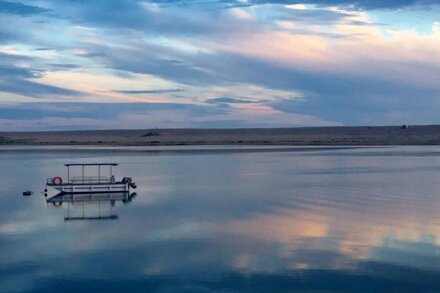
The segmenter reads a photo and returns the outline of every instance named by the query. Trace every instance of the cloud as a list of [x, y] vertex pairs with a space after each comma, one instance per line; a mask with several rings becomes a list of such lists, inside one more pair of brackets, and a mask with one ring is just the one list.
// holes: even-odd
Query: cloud
[[[432, 26], [433, 34], [423, 36], [413, 32], [399, 30], [389, 25], [385, 27], [369, 19], [368, 9], [401, 7], [411, 5], [430, 5], [431, 1], [362, 1], [336, 0], [328, 8], [328, 1], [213, 1], [207, 2], [159, 1], [153, 2], [116, 0], [106, 1], [43, 1], [1, 2], [0, 19], [0, 97], [2, 102], [14, 103], [17, 95], [24, 98], [49, 98], [53, 101], [71, 100], [100, 102], [99, 106], [87, 105], [99, 113], [117, 113], [117, 106], [104, 106], [115, 101], [145, 102], [158, 105], [119, 106], [123, 113], [131, 113], [132, 125], [145, 121], [146, 113], [154, 113], [154, 119], [164, 121], [159, 113], [176, 115], [167, 125], [176, 125], [188, 119], [188, 125], [261, 125], [270, 118], [277, 125], [285, 124], [305, 125], [329, 123], [361, 124], [406, 123], [435, 123], [440, 121], [434, 110], [439, 104], [439, 87], [437, 83], [440, 65], [434, 57], [440, 45], [436, 22]], [[84, 109], [70, 114], [69, 119], [92, 119], [91, 112]], [[59, 117], [56, 111], [38, 109], [40, 117]], [[29, 117], [33, 114], [17, 107], [17, 117]], [[9, 119], [14, 119], [10, 114], [2, 112]], [[7, 25], [16, 20], [17, 26]], [[199, 120], [190, 115], [199, 115]], [[17, 17], [18, 13], [28, 17]]]
[[67, 96], [78, 95], [79, 93], [75, 91], [53, 86], [46, 85], [34, 82], [19, 78], [13, 78], [5, 77], [0, 74], [1, 79], [0, 84], [0, 92], [12, 93], [35, 98], [42, 98], [50, 96]]
[[157, 126], [163, 128], [200, 127], [205, 128], [209, 127], [218, 128], [230, 127], [234, 128], [241, 127], [280, 127], [288, 125], [304, 126], [309, 125], [339, 125], [330, 121], [324, 121], [312, 116], [279, 112], [267, 106], [261, 105], [239, 104], [234, 107], [220, 105], [203, 105], [168, 103], [84, 103], [66, 102], [50, 103], [40, 102], [38, 103], [24, 103], [17, 105], [4, 105], [0, 107], [0, 131], [12, 131], [21, 129], [38, 130], [98, 129], [152, 128]]
[[[98, 57], [100, 61], [115, 69], [126, 71], [133, 73], [150, 74], [169, 80], [180, 83], [190, 85], [198, 85], [211, 84], [221, 82], [221, 79], [216, 72], [204, 70], [204, 67], [199, 67], [190, 60], [167, 59], [144, 51], [139, 48], [126, 50], [124, 49], [105, 48], [108, 52], [105, 57]], [[175, 52], [173, 57], [179, 57], [179, 53]], [[154, 48], [154, 46], [143, 46], [146, 47]], [[198, 56], [201, 57], [202, 53]]]
[[255, 101], [252, 101], [243, 99], [224, 97], [220, 97], [222, 98], [214, 98], [206, 100], [206, 103], [211, 104], [244, 104], [255, 103]]
[[221, 33], [230, 34], [235, 31], [252, 30], [252, 26], [248, 25], [239, 18], [226, 11], [207, 9], [195, 9], [192, 7], [187, 9], [180, 7], [175, 3], [176, 7], [171, 6], [163, 9], [149, 2], [130, 0], [114, 0], [108, 1], [102, 0], [92, 1], [74, 1], [66, 0], [52, 2], [50, 7], [55, 11], [58, 17], [70, 19], [76, 23], [94, 27], [98, 27], [108, 29], [115, 31], [140, 31], [144, 34], [172, 35], [182, 37], [188, 37], [200, 35], [208, 35], [214, 33]]
[[48, 9], [36, 6], [29, 5], [18, 2], [17, 2], [0, 1], [0, 13], [13, 14], [25, 16], [40, 14], [46, 13], [51, 11]]
[[[226, 88], [236, 84], [251, 84], [270, 89], [275, 89], [292, 92], [292, 96], [271, 96], [266, 105], [281, 113], [308, 115], [321, 118], [325, 121], [339, 121], [347, 124], [422, 123], [435, 123], [438, 119], [433, 110], [438, 106], [438, 87], [434, 81], [438, 66], [434, 63], [429, 63], [427, 56], [435, 51], [437, 44], [435, 38], [395, 34], [393, 39], [385, 39], [375, 27], [358, 27], [343, 23], [334, 25], [334, 31], [350, 37], [339, 39], [329, 38], [325, 35], [298, 35], [294, 33], [280, 32], [276, 28], [265, 26], [254, 33], [229, 37], [227, 42], [218, 42], [216, 34], [210, 39], [194, 39], [194, 44], [208, 50], [194, 53], [182, 51], [176, 48], [146, 41], [136, 40], [124, 46], [109, 46], [93, 43], [84, 44], [85, 51], [96, 52], [101, 54], [86, 57], [91, 61], [119, 71], [137, 74], [149, 74], [174, 83], [186, 85], [192, 89], [206, 89], [206, 94], [218, 87]], [[148, 90], [132, 91], [117, 91], [128, 95], [156, 93]], [[268, 100], [265, 92], [258, 96], [250, 100]], [[350, 20], [362, 20], [364, 16], [354, 13]], [[210, 98], [201, 96], [201, 100], [217, 99], [219, 95]], [[423, 100], [424, 104], [417, 104], [415, 97]], [[232, 96], [225, 94], [229, 98], [240, 99], [240, 96]], [[226, 121], [217, 116], [216, 121]], [[418, 111], [423, 112], [427, 115], [420, 116]], [[414, 45], [407, 47], [408, 41]], [[173, 97], [167, 96], [170, 102]]]
[[284, 20], [289, 20], [297, 22], [304, 22], [316, 24], [322, 24], [333, 23], [338, 22], [344, 19], [354, 17], [351, 13], [340, 10], [330, 10], [322, 8], [298, 9], [293, 9], [282, 6], [277, 8], [280, 14], [276, 16], [277, 21]]
[[379, 0], [336, 0], [332, 1], [324, 0], [253, 0], [243, 1], [239, 0], [211, 1], [207, 3], [206, 2], [194, 1], [191, 2], [179, 0], [171, 1], [161, 1], [156, 0], [155, 3], [160, 3], [169, 5], [176, 4], [194, 5], [217, 6], [222, 3], [224, 8], [239, 7], [245, 7], [269, 4], [292, 5], [303, 4], [316, 5], [324, 7], [333, 6], [356, 9], [363, 9], [367, 10], [376, 9], [394, 9], [416, 5], [430, 5], [437, 4], [437, 1], [433, 0], [391, 0], [387, 1]]
[[185, 91], [182, 89], [158, 89], [156, 90], [113, 90], [113, 92], [128, 94], [136, 94], [134, 95], [141, 94], [154, 94], [173, 93], [180, 93]]
[[37, 103], [29, 103], [18, 105], [0, 107], [0, 117], [11, 119], [39, 119], [47, 117], [82, 118], [113, 119], [124, 113], [137, 114], [147, 114], [152, 112], [169, 110], [186, 111], [193, 115], [200, 116], [216, 113], [224, 113], [224, 110], [211, 107], [205, 107], [191, 104], [173, 103], [92, 103], [70, 102], [47, 103], [43, 102]]
[[432, 32], [436, 34], [439, 33], [440, 33], [440, 22], [434, 22], [432, 25]]
[[34, 81], [44, 75], [44, 71], [36, 69], [31, 69], [27, 67], [16, 66], [15, 62], [31, 62], [33, 58], [17, 55], [13, 55], [0, 53], [0, 92], [3, 92], [22, 95], [35, 98], [40, 98], [57, 95], [58, 96], [68, 96], [79, 95], [80, 93], [76, 91], [39, 83]]

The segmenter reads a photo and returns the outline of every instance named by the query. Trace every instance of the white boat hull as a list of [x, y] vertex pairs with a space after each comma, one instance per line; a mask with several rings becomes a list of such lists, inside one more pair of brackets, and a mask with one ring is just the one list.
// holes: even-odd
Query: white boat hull
[[70, 184], [62, 184], [56, 185], [50, 184], [48, 186], [62, 193], [103, 193], [124, 192], [129, 192], [130, 188], [127, 183], [120, 183], [88, 184], [74, 184], [68, 183]]

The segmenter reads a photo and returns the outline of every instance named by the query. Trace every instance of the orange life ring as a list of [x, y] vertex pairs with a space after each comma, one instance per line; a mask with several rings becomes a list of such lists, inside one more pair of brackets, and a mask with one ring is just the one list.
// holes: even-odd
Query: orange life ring
[[52, 184], [55, 185], [61, 185], [63, 182], [62, 178], [58, 176], [54, 177], [52, 179]]

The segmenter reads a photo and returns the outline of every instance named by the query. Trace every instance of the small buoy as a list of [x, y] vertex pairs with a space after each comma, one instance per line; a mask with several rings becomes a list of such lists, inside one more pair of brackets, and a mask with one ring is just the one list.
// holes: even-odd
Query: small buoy
[[23, 196], [29, 196], [33, 194], [33, 192], [31, 191], [24, 191], [23, 194]]

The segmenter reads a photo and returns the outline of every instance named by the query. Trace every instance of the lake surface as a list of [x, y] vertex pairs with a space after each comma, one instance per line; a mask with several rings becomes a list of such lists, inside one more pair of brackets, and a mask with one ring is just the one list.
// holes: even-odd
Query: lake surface
[[[259, 151], [223, 151], [229, 147], [208, 147], [209, 151], [196, 151], [204, 147], [182, 147], [193, 151], [180, 153], [175, 146], [171, 152], [155, 152], [148, 148], [0, 147], [0, 291], [122, 291], [199, 292], [222, 291], [249, 291], [256, 292], [306, 290], [378, 291], [389, 290], [440, 290], [440, 147], [397, 147], [294, 150], [282, 151], [278, 149]], [[137, 184], [136, 196], [125, 203], [116, 200], [113, 207], [109, 202], [63, 205], [59, 207], [48, 205], [42, 193], [47, 177], [66, 174], [64, 163], [116, 162], [121, 165], [113, 170], [117, 177], [131, 176]], [[117, 215], [116, 219], [65, 221], [65, 217], [83, 213], [87, 216]], [[29, 197], [22, 197], [23, 190], [31, 190], [36, 193]]]

